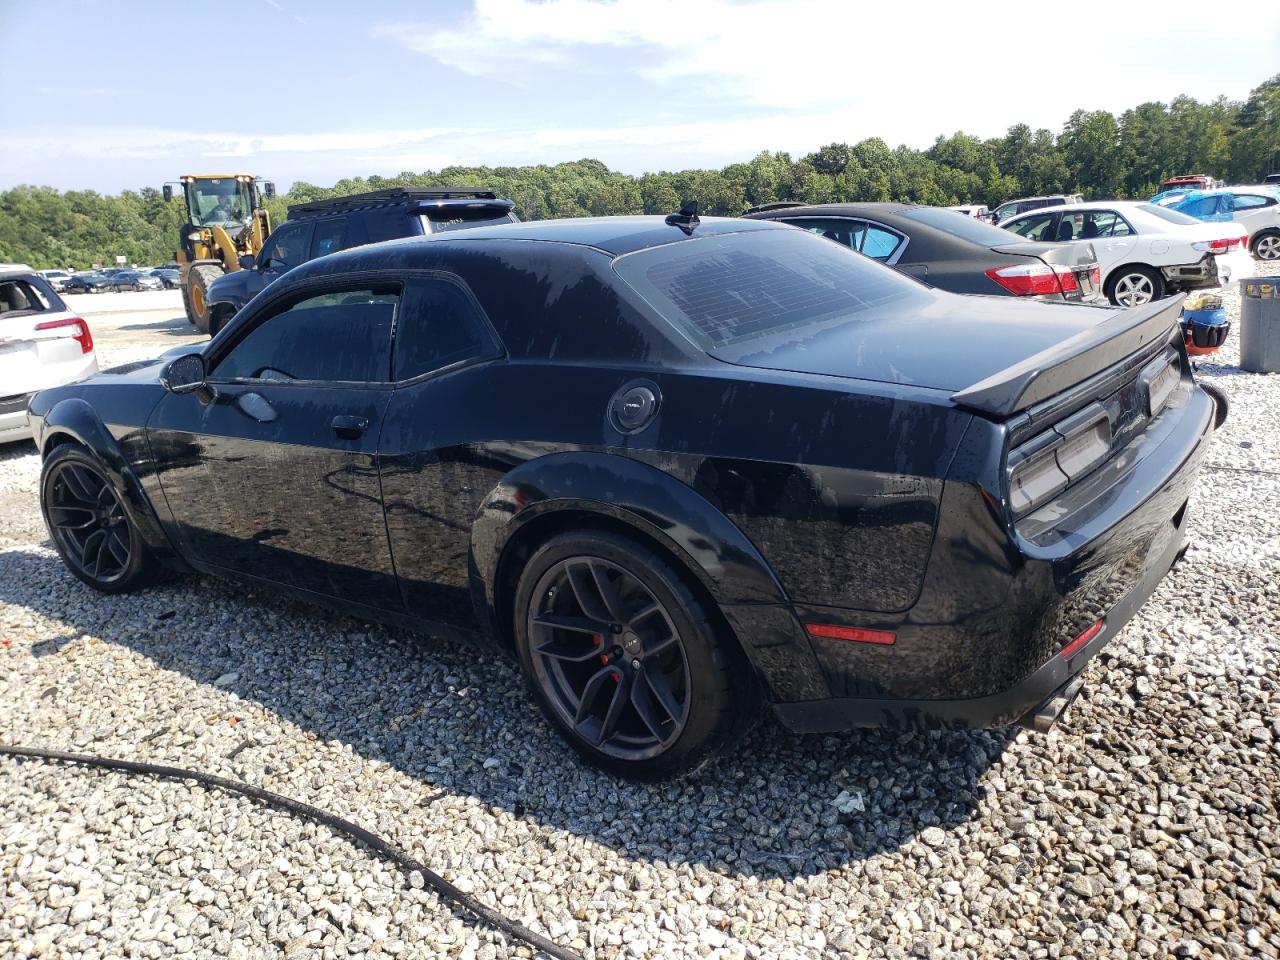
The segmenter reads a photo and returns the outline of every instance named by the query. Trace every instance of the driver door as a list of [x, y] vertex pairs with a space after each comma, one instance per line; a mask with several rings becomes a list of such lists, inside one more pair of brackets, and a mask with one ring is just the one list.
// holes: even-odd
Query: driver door
[[327, 597], [392, 610], [403, 609], [390, 556], [376, 462], [379, 431], [390, 396], [390, 357], [393, 320], [400, 300], [400, 285], [366, 283], [353, 286], [312, 288], [265, 305], [229, 342], [215, 344], [206, 355], [208, 389], [188, 394], [166, 393], [146, 426], [163, 491], [187, 556], [219, 571], [247, 575]]

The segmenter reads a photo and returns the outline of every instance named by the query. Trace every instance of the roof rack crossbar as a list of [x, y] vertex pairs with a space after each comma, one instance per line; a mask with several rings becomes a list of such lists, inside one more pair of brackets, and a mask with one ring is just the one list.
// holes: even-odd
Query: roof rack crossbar
[[459, 199], [498, 200], [497, 194], [493, 189], [474, 187], [421, 188], [402, 188], [396, 187], [356, 194], [310, 201], [293, 205], [288, 208], [290, 216], [303, 213], [332, 211], [338, 209], [371, 206], [417, 200], [422, 201]]

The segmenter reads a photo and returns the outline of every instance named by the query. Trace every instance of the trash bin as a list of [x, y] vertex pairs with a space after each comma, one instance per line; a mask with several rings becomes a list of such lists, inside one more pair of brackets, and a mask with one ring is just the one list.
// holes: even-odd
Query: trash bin
[[1242, 369], [1252, 372], [1267, 373], [1280, 372], [1280, 277], [1241, 278], [1241, 295], [1240, 362]]

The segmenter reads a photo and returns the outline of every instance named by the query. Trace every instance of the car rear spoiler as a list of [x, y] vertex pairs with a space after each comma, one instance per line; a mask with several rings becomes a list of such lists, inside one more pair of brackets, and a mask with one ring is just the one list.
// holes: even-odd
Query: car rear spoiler
[[[1175, 297], [1114, 312], [1097, 325], [953, 394], [951, 400], [958, 405], [993, 417], [1006, 418], [1055, 395], [1114, 365], [1149, 344], [1168, 337], [1181, 308], [1181, 298]], [[1096, 309], [1084, 305], [1073, 309]]]

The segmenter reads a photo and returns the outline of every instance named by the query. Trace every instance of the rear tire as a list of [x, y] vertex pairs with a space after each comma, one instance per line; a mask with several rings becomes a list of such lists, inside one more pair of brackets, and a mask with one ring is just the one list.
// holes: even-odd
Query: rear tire
[[1156, 271], [1144, 266], [1128, 266], [1118, 270], [1108, 279], [1106, 291], [1108, 298], [1113, 305], [1124, 307], [1141, 305], [1162, 299], [1165, 294], [1165, 285], [1163, 277]]
[[[526, 679], [543, 713], [570, 745], [592, 764], [624, 777], [651, 782], [690, 773], [741, 737], [757, 716], [757, 693], [745, 656], [715, 611], [668, 558], [638, 541], [608, 531], [578, 530], [554, 536], [535, 551], [519, 577], [513, 608], [515, 644]], [[575, 624], [572, 629], [555, 626], [548, 620]]]
[[65, 444], [54, 449], [43, 463], [40, 484], [42, 514], [56, 549], [69, 571], [87, 585], [103, 593], [120, 593], [137, 589], [152, 581], [158, 568], [124, 506], [122, 498], [99, 461], [82, 447]]

